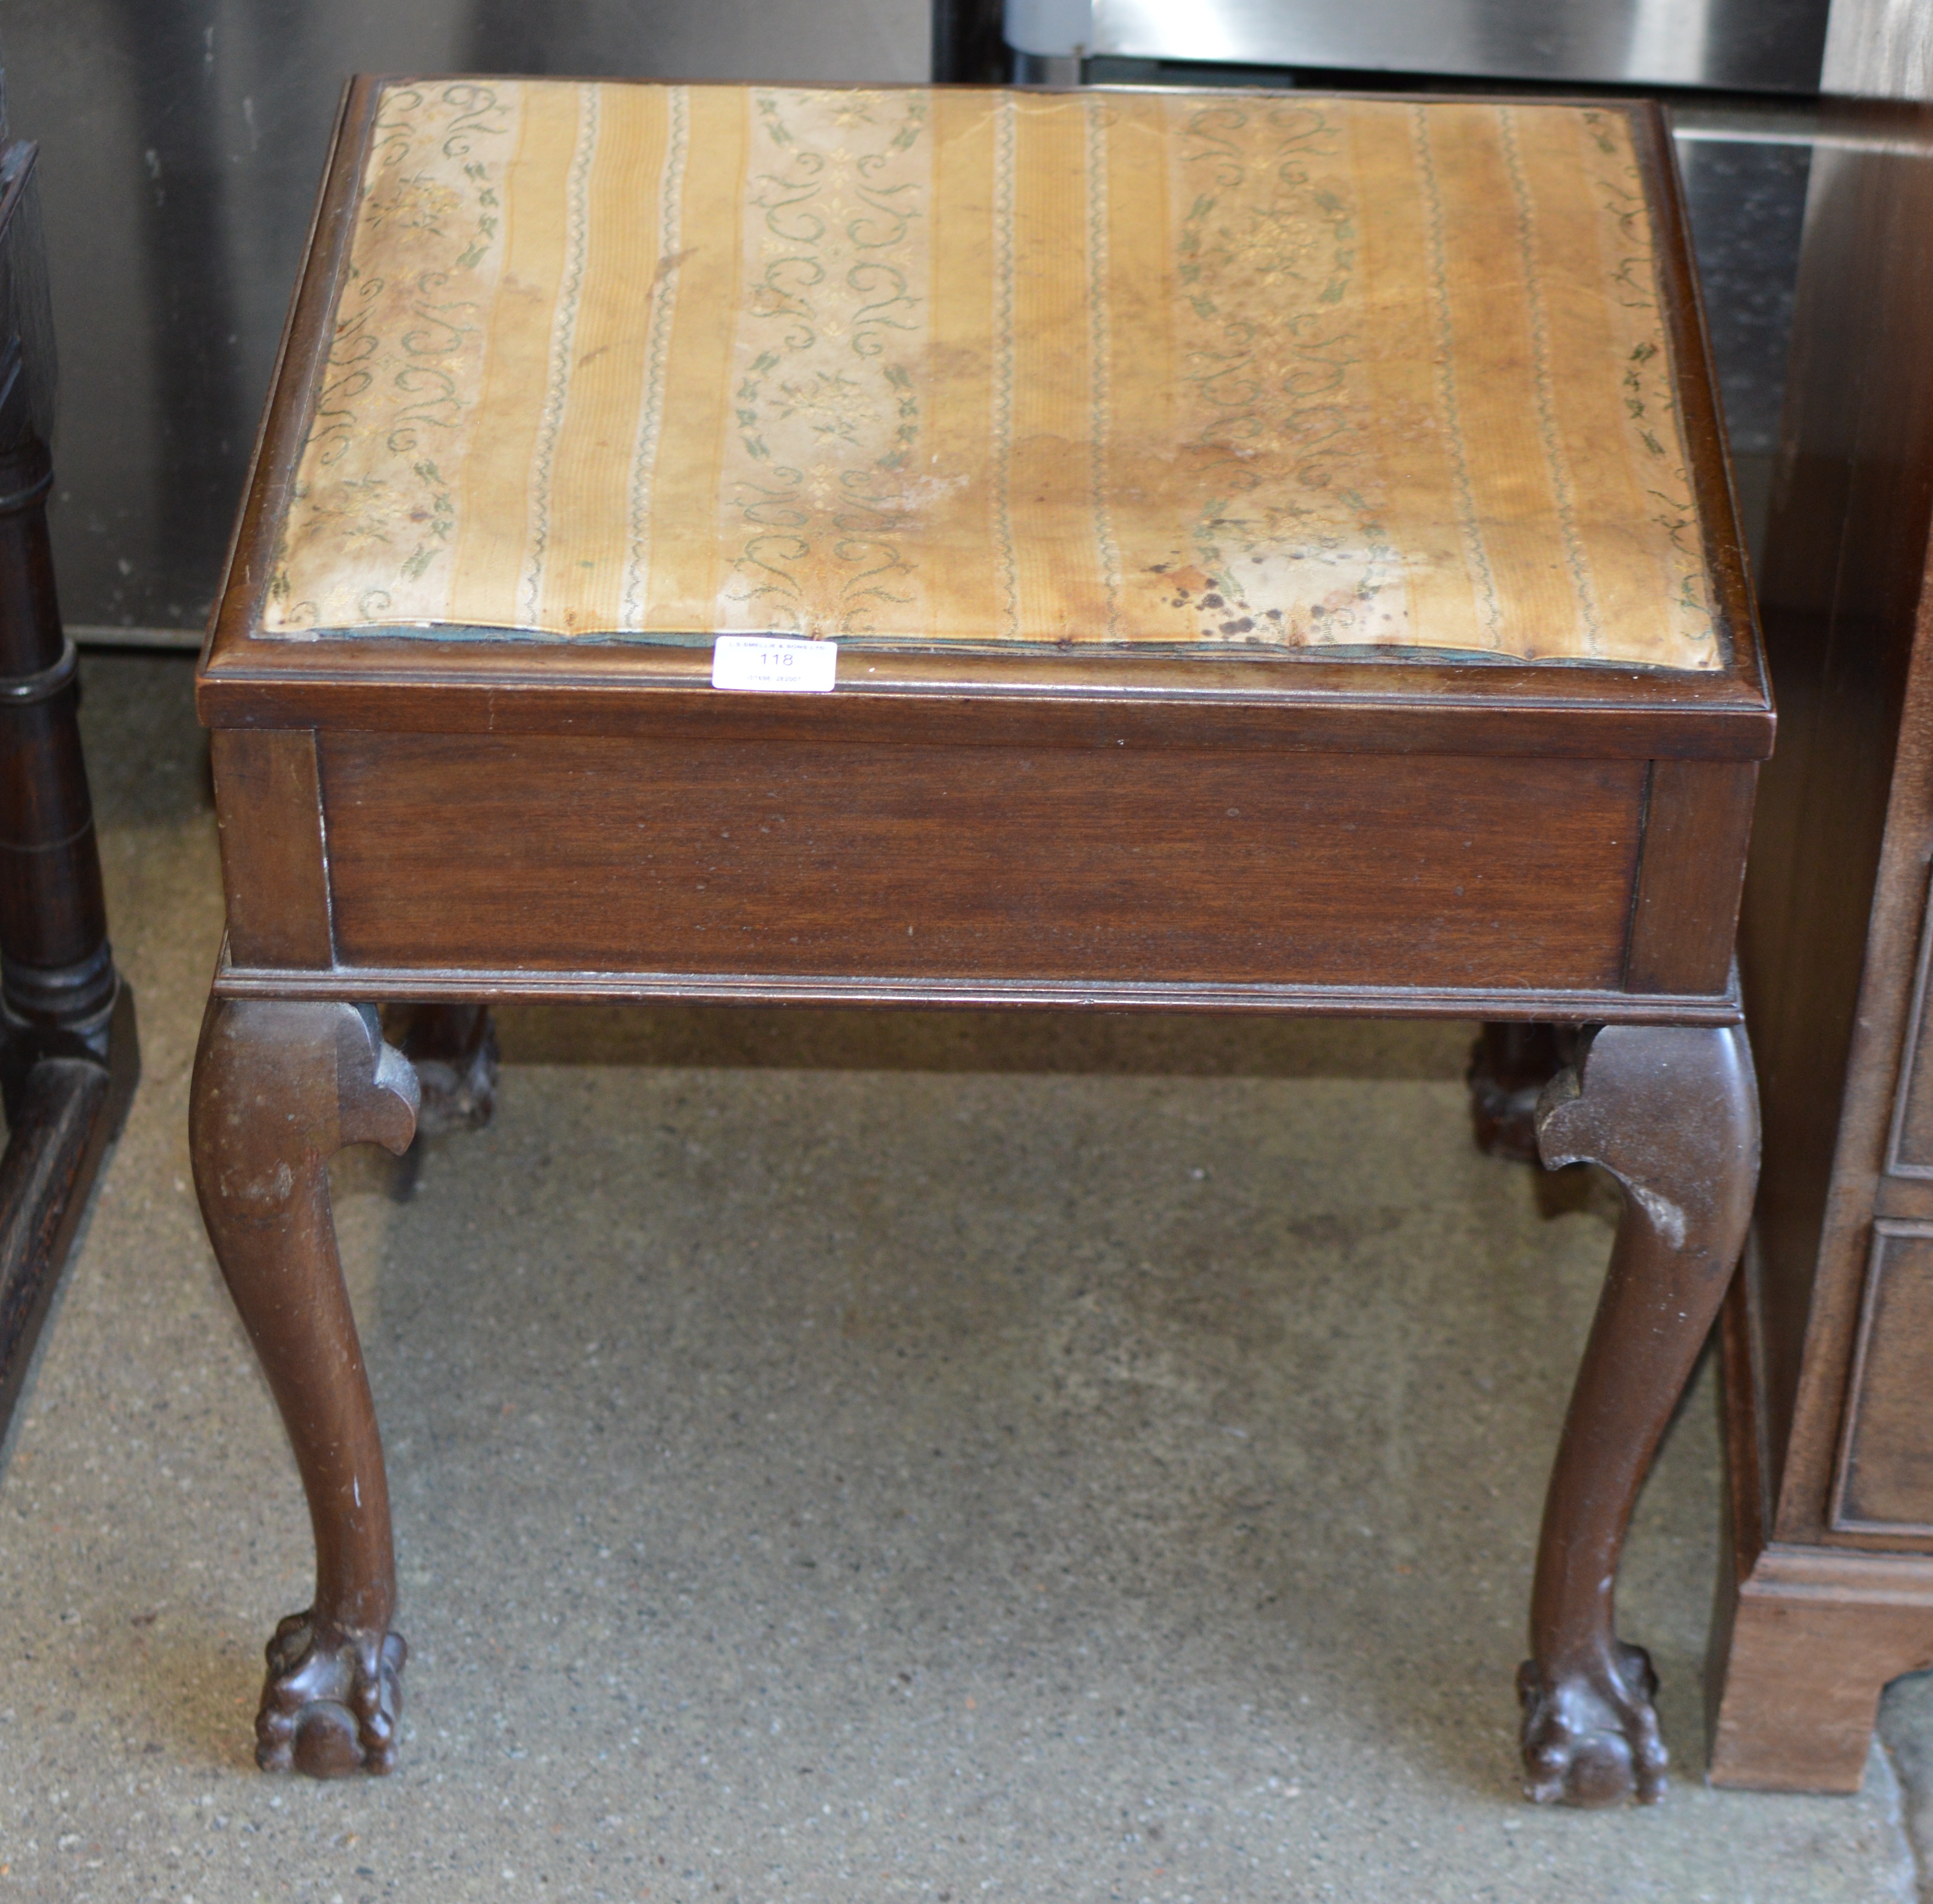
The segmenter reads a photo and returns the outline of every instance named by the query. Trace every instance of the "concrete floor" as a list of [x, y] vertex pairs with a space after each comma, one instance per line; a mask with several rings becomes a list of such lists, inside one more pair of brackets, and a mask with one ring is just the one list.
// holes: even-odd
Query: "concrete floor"
[[666, 1011], [507, 1013], [497, 1121], [430, 1150], [413, 1185], [380, 1155], [347, 1157], [335, 1175], [344, 1250], [388, 1439], [409, 1641], [403, 1769], [391, 1780], [317, 1785], [257, 1775], [249, 1755], [262, 1642], [309, 1590], [307, 1524], [290, 1460], [209, 1256], [189, 1185], [184, 1114], [192, 1046], [221, 920], [216, 849], [185, 660], [90, 657], [86, 718], [117, 949], [140, 1000], [146, 1076], [75, 1263], [0, 1490], [0, 1899], [318, 1899], [982, 1900], [1723, 1900], [1910, 1899], [1919, 1894], [1911, 1826], [1933, 1790], [1933, 1693], [1903, 1683], [1856, 1799], [1715, 1794], [1703, 1788], [1699, 1669], [1717, 1551], [1719, 1475], [1709, 1374], [1681, 1415], [1630, 1544], [1622, 1623], [1657, 1657], [1676, 1782], [1662, 1808], [1598, 1815], [1533, 1810], [1517, 1795], [1512, 1689], [1542, 1481], [1610, 1238], [1601, 1204], [1542, 1216], [1532, 1173], [1473, 1152], [1459, 1081], [1469, 1027]]

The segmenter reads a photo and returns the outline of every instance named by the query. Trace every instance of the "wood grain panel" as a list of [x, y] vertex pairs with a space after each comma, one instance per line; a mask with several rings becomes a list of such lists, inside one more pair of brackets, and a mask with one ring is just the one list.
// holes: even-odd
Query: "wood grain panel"
[[599, 734], [614, 738], [761, 738], [857, 745], [898, 744], [1275, 749], [1757, 760], [1771, 749], [1773, 723], [1761, 684], [1702, 677], [1696, 693], [1627, 670], [1318, 660], [1195, 662], [1133, 657], [879, 655], [842, 643], [836, 693], [783, 697], [718, 693], [710, 687], [711, 649], [363, 639], [303, 644], [266, 641], [211, 663], [197, 683], [197, 709], [206, 725], [430, 732]]
[[1757, 779], [1757, 767], [1661, 759], [1652, 769], [1625, 982], [1634, 991], [1717, 992], [1724, 987], [1733, 960], [1739, 898]]
[[1889, 1680], [1933, 1665], [1933, 1569], [1922, 1557], [1772, 1547], [1760, 1554], [1749, 1575], [1739, 1581], [1711, 1685], [1711, 1784], [1723, 1788], [1853, 1794], [1864, 1782], [1880, 1695]]
[[1913, 997], [1894, 1107], [1886, 1166], [1889, 1174], [1908, 1179], [1933, 1179], [1933, 1053], [1928, 1051], [1928, 997], [1930, 959], [1933, 959], [1933, 907], [1922, 917]]
[[1638, 763], [1309, 755], [1230, 755], [636, 743], [613, 740], [333, 734], [322, 741], [337, 944], [344, 964], [1016, 979], [1616, 988], [1622, 970], [1644, 772]]
[[1933, 1417], [1925, 1406], [1929, 1381], [1933, 1379], [1933, 1226], [1881, 1220], [1875, 1222], [1832, 1508], [1832, 1524], [1835, 1531], [1933, 1536]]
[[218, 731], [210, 738], [230, 952], [244, 963], [326, 968], [333, 961], [328, 878], [314, 734], [309, 730]]
[[450, 966], [338, 965], [326, 970], [241, 966], [225, 959], [218, 967], [212, 990], [220, 997], [459, 1004], [636, 1003], [1084, 1011], [1507, 1019], [1541, 1024], [1730, 1025], [1743, 1021], [1736, 988], [1716, 997], [1669, 997], [1601, 990], [1408, 987], [1081, 979], [994, 979], [964, 976], [878, 977], [603, 969], [555, 971]]
[[1933, 1182], [1922, 1176], [1887, 1176], [1879, 1180], [1872, 1202], [1873, 1216], [1933, 1225]]
[[1864, 1779], [1880, 1692], [1892, 1678], [1933, 1665], [1933, 1556], [1769, 1544], [1763, 1385], [1754, 1317], [1755, 1251], [1748, 1244], [1745, 1271], [1730, 1291], [1720, 1331], [1729, 1511], [1707, 1666], [1707, 1713], [1711, 1730], [1710, 1782], [1718, 1787], [1798, 1791], [1856, 1791]]

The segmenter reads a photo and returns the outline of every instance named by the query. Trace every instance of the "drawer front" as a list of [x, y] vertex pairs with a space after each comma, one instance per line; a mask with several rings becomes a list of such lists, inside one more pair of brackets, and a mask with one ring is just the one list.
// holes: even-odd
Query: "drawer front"
[[1645, 763], [1413, 755], [1247, 754], [654, 741], [609, 738], [329, 733], [319, 737], [334, 946], [340, 965], [612, 971], [1616, 989], [1624, 974], [1647, 782]]
[[1922, 922], [1912, 1003], [1889, 1138], [1886, 1169], [1890, 1175], [1933, 1181], [1933, 1054], [1929, 1054], [1928, 1000], [1929, 961], [1933, 961], [1933, 908], [1929, 908]]
[[1841, 1532], [1933, 1537], [1933, 1223], [1880, 1219], [1875, 1222], [1831, 1512], [1832, 1526]]
[[1853, 1358], [1849, 1376], [1829, 1517], [1834, 1531], [1868, 1536], [1933, 1539], [1933, 1053], [1928, 1051], [1929, 958], [1933, 957], [1933, 909], [1924, 913], [1880, 1181]]

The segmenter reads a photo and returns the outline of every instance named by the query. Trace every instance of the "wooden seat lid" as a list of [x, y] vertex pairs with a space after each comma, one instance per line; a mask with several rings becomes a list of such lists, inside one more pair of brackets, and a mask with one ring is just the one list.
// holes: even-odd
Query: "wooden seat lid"
[[1704, 497], [1724, 487], [1692, 472], [1680, 411], [1682, 359], [1698, 335], [1661, 258], [1657, 135], [1625, 106], [1144, 92], [861, 91], [469, 79], [384, 83], [362, 153], [361, 194], [293, 483], [283, 486], [255, 636], [706, 642], [720, 631], [788, 631], [870, 648], [1384, 653], [1711, 671], [1728, 665]]

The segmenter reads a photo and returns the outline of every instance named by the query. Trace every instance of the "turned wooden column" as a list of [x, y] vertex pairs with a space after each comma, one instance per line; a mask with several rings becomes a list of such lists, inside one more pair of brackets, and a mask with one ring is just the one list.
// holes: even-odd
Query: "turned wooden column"
[[29, 1024], [73, 1027], [99, 1016], [111, 1003], [116, 986], [91, 805], [78, 729], [76, 651], [62, 633], [44, 502], [53, 478], [50, 454], [33, 429], [20, 338], [16, 335], [0, 352], [0, 999], [10, 1014]]
[[53, 345], [41, 267], [40, 233], [32, 188], [35, 148], [19, 141], [0, 147], [0, 1098], [4, 1098], [9, 1141], [0, 1166], [0, 1439], [3, 1439], [90, 1185], [131, 1094], [139, 1070], [131, 997], [118, 981], [109, 943], [101, 871], [77, 721], [77, 655], [61, 624], [45, 508], [52, 468]]

